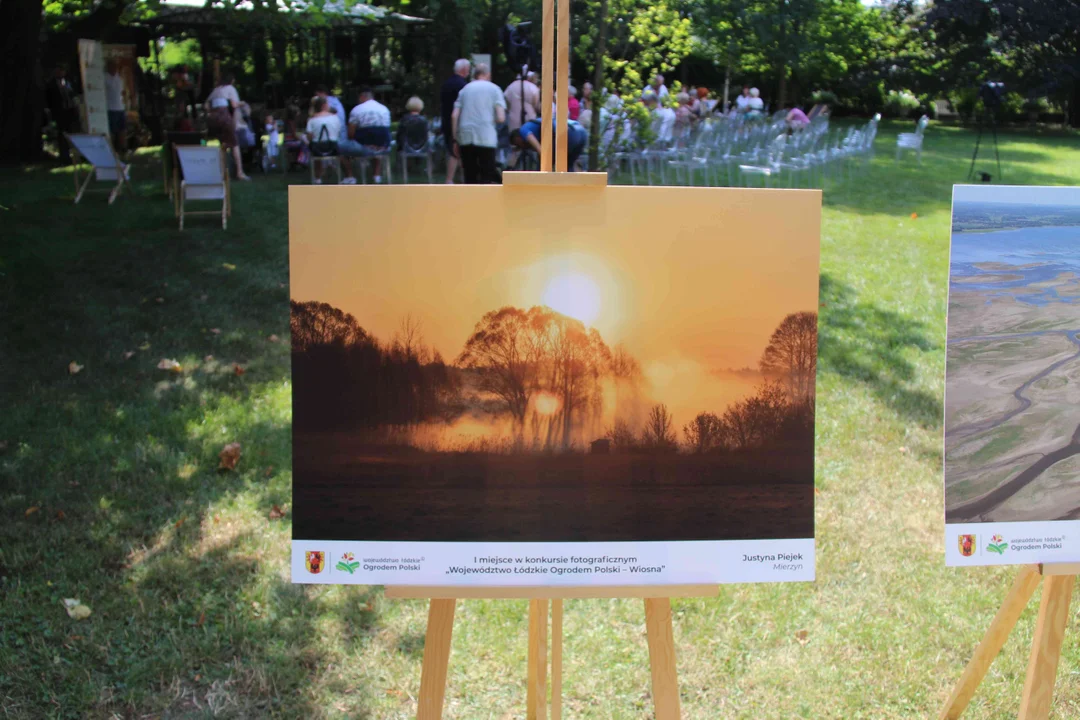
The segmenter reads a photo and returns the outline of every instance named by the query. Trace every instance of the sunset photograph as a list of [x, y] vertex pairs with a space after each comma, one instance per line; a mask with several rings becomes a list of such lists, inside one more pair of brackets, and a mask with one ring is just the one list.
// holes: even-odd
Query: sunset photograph
[[[294, 442], [294, 538], [340, 540], [511, 541], [617, 541], [812, 538], [818, 283], [818, 195], [793, 190], [784, 212], [772, 212], [777, 201], [766, 192], [706, 190], [675, 193], [662, 189], [498, 188], [465, 193], [414, 187], [433, 208], [421, 216], [407, 210], [416, 193], [376, 187], [362, 213], [350, 208], [346, 192], [293, 188], [290, 243]], [[559, 220], [568, 213], [579, 219], [571, 226]]]

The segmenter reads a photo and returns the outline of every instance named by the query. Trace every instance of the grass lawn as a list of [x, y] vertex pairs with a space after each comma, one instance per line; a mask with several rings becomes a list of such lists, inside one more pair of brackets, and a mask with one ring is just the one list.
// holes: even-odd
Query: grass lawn
[[[426, 614], [425, 602], [386, 600], [380, 588], [292, 586], [287, 568], [291, 518], [269, 519], [271, 507], [291, 505], [286, 178], [278, 175], [235, 186], [235, 212], [225, 233], [204, 217], [181, 234], [161, 190], [159, 168], [144, 157], [135, 171], [139, 197], [123, 197], [110, 209], [98, 194], [73, 207], [70, 173], [46, 168], [0, 172], [0, 717], [294, 717], [407, 718], [415, 715]], [[895, 165], [891, 151], [899, 125], [884, 125], [876, 157], [866, 174], [826, 190], [823, 231], [817, 474], [817, 580], [814, 584], [724, 586], [717, 597], [673, 602], [685, 718], [923, 718], [935, 715], [1012, 580], [1013, 569], [947, 570], [943, 560], [941, 450], [945, 312], [951, 184], [965, 180], [975, 135], [957, 128], [930, 127], [921, 168], [911, 155]], [[571, 718], [645, 718], [652, 717], [641, 601], [570, 601], [566, 603], [565, 708]], [[450, 718], [498, 720], [525, 716], [526, 602], [467, 601], [458, 606], [445, 715]], [[1004, 179], [1015, 184], [1080, 184], [1080, 145], [1075, 134], [1002, 134]], [[1031, 606], [964, 717], [1002, 718], [1016, 716], [1037, 604]], [[1068, 639], [1060, 667], [1055, 718], [1080, 717], [1080, 644]], [[218, 472], [218, 453], [229, 442], [242, 443], [242, 457], [234, 472]], [[88, 620], [69, 619], [61, 600], [76, 597], [93, 610]], [[180, 362], [180, 372], [157, 369], [163, 358]]]

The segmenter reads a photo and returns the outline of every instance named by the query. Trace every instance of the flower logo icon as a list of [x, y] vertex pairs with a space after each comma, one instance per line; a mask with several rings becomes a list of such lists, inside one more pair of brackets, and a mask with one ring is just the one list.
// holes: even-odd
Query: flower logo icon
[[987, 549], [988, 551], [1003, 555], [1008, 546], [1008, 543], [1004, 541], [1003, 536], [996, 534], [992, 536], [990, 544], [988, 544]]

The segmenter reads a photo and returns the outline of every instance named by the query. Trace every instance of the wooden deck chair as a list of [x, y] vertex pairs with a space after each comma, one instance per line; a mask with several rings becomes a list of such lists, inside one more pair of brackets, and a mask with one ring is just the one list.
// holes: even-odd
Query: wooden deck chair
[[[179, 218], [179, 229], [184, 229], [185, 214], [214, 215], [220, 214], [223, 229], [227, 228], [227, 219], [231, 212], [231, 199], [229, 177], [224, 153], [220, 146], [174, 145], [177, 163], [182, 176], [176, 194], [176, 211]], [[221, 210], [188, 211], [185, 204], [191, 200], [221, 200]]]
[[108, 202], [112, 204], [125, 186], [133, 192], [128, 177], [128, 166], [124, 164], [114, 150], [108, 137], [103, 134], [68, 134], [66, 136], [70, 144], [81, 158], [91, 165], [91, 169], [81, 181], [79, 168], [82, 163], [73, 158], [74, 177], [76, 192], [74, 202], [78, 204], [92, 179], [114, 183], [109, 195]]

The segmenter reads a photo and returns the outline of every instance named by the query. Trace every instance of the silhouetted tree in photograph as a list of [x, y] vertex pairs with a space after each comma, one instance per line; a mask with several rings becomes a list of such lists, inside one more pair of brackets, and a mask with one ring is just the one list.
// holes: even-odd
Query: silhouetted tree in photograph
[[527, 311], [508, 306], [485, 314], [477, 324], [456, 362], [459, 367], [478, 371], [481, 390], [492, 393], [500, 399], [520, 430], [524, 425], [530, 399], [537, 388], [541, 360], [545, 350], [545, 328], [547, 321], [545, 308], [534, 307]]
[[673, 419], [666, 405], [658, 404], [652, 407], [647, 417], [645, 427], [642, 433], [641, 444], [643, 448], [656, 452], [674, 452], [677, 448], [677, 441], [673, 424]]
[[697, 415], [691, 422], [684, 426], [683, 433], [688, 449], [695, 453], [706, 453], [714, 450], [723, 447], [725, 438], [725, 426], [720, 417], [710, 412], [704, 412]]
[[385, 426], [408, 426], [427, 421], [448, 419], [456, 411], [458, 391], [456, 379], [441, 357], [423, 345], [418, 323], [407, 317], [402, 323], [403, 333], [388, 346], [383, 346], [360, 326], [353, 316], [325, 303], [293, 301], [291, 307], [292, 354], [294, 391], [294, 424], [301, 429], [344, 429]]
[[759, 363], [761, 372], [768, 377], [777, 378], [785, 384], [791, 402], [811, 404], [814, 392], [817, 358], [817, 315], [810, 312], [800, 312], [787, 315], [773, 333]]

